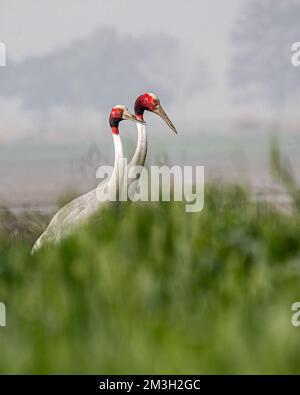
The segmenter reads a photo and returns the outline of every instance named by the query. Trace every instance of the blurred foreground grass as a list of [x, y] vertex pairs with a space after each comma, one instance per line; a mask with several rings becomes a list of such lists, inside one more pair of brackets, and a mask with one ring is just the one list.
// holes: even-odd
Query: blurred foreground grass
[[[296, 208], [292, 214], [283, 214], [270, 204], [254, 203], [249, 200], [249, 191], [241, 187], [218, 184], [206, 187], [205, 207], [202, 213], [185, 213], [183, 203], [165, 203], [143, 205], [125, 204], [118, 210], [108, 210], [102, 213], [101, 223], [90, 223], [60, 245], [44, 249], [33, 257], [29, 255], [32, 242], [40, 230], [38, 225], [21, 228], [13, 238], [6, 228], [2, 233], [0, 244], [0, 301], [5, 302], [7, 310], [7, 327], [0, 327], [0, 373], [261, 373], [300, 373], [300, 329], [291, 325], [291, 304], [300, 300], [300, 213]], [[33, 224], [40, 221], [35, 217]]]

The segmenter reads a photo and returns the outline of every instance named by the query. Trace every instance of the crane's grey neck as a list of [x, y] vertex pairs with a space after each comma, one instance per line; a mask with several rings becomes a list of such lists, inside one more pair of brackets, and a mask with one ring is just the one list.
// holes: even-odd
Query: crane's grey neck
[[120, 185], [122, 185], [124, 173], [124, 158], [121, 138], [119, 134], [112, 134], [113, 138], [115, 154], [114, 167], [112, 174], [108, 182], [108, 190], [109, 196], [111, 200], [117, 199], [118, 200], [120, 189]]
[[136, 149], [129, 166], [144, 166], [145, 161], [147, 153], [147, 140], [146, 125], [141, 124], [137, 124], [138, 136], [138, 140]]
[[112, 134], [113, 138], [115, 154], [115, 165], [116, 167], [116, 163], [119, 159], [124, 157], [123, 152], [122, 142], [119, 134]]

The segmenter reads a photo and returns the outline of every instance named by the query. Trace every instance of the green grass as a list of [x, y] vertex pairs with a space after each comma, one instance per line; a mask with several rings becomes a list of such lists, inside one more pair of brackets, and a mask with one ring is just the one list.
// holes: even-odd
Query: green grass
[[250, 203], [248, 190], [238, 186], [212, 185], [206, 187], [205, 208], [201, 213], [185, 213], [183, 203], [165, 203], [141, 205], [125, 204], [118, 210], [103, 211], [101, 222], [92, 222], [59, 245], [43, 249], [33, 257], [29, 255], [32, 242], [39, 228], [31, 225], [27, 233], [19, 230], [14, 238], [11, 232], [3, 231], [0, 243], [0, 301], [5, 302], [7, 310], [7, 327], [0, 327], [0, 373], [7, 373], [201, 373], [300, 373], [300, 329], [291, 325], [291, 304], [300, 300], [300, 212], [296, 209], [292, 215], [281, 213], [271, 205]]

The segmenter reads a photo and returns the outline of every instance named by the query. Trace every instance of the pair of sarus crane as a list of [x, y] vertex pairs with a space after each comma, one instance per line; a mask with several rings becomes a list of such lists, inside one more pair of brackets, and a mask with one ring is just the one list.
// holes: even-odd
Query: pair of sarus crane
[[[112, 108], [109, 119], [114, 145], [115, 156], [113, 172], [108, 180], [96, 188], [73, 200], [59, 210], [54, 216], [46, 229], [33, 246], [32, 253], [36, 252], [39, 249], [45, 244], [58, 242], [70, 233], [77, 225], [86, 221], [94, 215], [97, 214], [104, 205], [103, 201], [98, 199], [99, 188], [109, 190], [115, 187], [119, 182], [119, 178], [123, 176], [118, 169], [118, 162], [124, 158], [121, 139], [119, 132], [119, 123], [123, 120], [129, 120], [137, 123], [138, 139], [136, 149], [132, 158], [128, 165], [128, 170], [136, 166], [144, 167], [147, 151], [147, 141], [146, 124], [144, 120], [144, 112], [149, 111], [159, 115], [167, 124], [173, 132], [178, 133], [160, 103], [160, 101], [156, 95], [152, 93], [144, 93], [136, 99], [134, 108], [135, 115], [131, 114], [124, 105], [117, 105]], [[137, 182], [139, 178], [138, 172], [134, 178], [130, 180], [130, 183]]]

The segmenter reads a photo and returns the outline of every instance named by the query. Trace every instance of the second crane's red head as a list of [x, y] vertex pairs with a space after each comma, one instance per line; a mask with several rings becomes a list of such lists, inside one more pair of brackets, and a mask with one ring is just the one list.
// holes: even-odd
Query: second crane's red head
[[143, 120], [143, 117], [144, 111], [149, 111], [155, 113], [161, 117], [167, 124], [171, 129], [173, 132], [177, 133], [176, 129], [175, 127], [162, 107], [159, 99], [155, 94], [151, 93], [144, 93], [137, 98], [135, 102], [135, 114], [138, 119]]
[[143, 120], [139, 119], [134, 115], [129, 112], [127, 108], [123, 105], [117, 105], [112, 108], [109, 119], [109, 122], [112, 129], [112, 133], [115, 134], [119, 134], [119, 123], [123, 120], [128, 120], [143, 124], [145, 123]]

